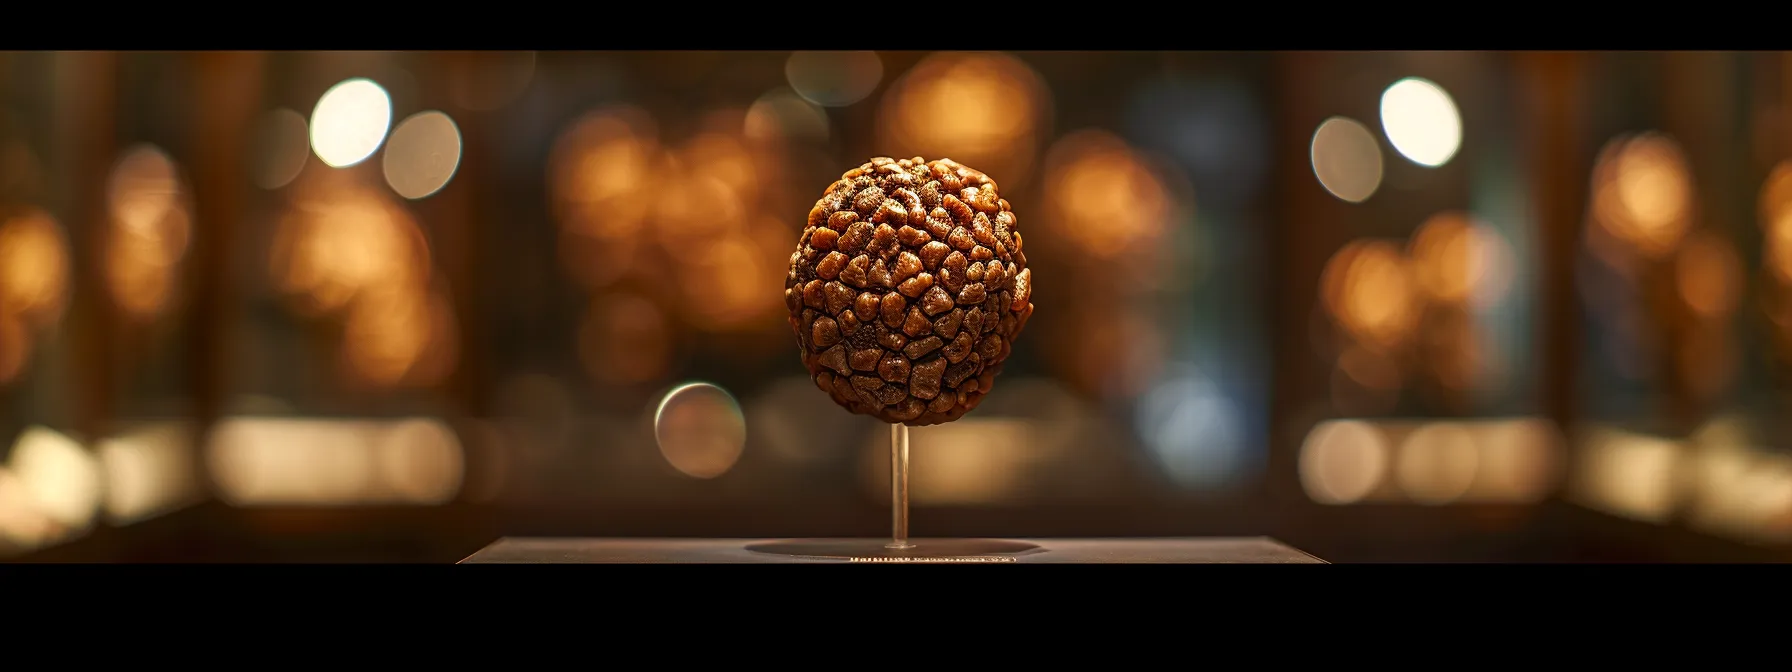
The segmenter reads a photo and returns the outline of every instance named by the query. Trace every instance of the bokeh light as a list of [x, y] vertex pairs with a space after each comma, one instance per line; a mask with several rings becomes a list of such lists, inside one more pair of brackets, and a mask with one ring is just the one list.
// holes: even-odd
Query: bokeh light
[[734, 397], [715, 385], [704, 383], [689, 383], [674, 388], [661, 400], [654, 417], [654, 432], [660, 451], [670, 465], [682, 473], [697, 478], [707, 479], [719, 476], [731, 469], [740, 457], [745, 445], [746, 431], [744, 416]]
[[22, 211], [0, 220], [0, 313], [8, 314], [25, 326], [43, 327], [57, 321], [67, 300], [70, 269], [70, 252], [66, 237], [56, 220], [43, 210], [34, 208]]
[[1393, 83], [1383, 93], [1380, 100], [1380, 112], [1383, 128], [1391, 144], [1401, 155], [1422, 166], [1435, 167], [1444, 165], [1457, 153], [1462, 140], [1462, 122], [1456, 105], [1447, 92], [1433, 82], [1418, 78], [1406, 78]]
[[792, 54], [786, 62], [785, 73], [791, 88], [804, 99], [824, 107], [845, 107], [860, 101], [872, 93], [883, 78], [883, 65], [878, 55], [872, 51], [800, 51]]
[[24, 487], [26, 495], [39, 511], [57, 523], [71, 530], [81, 530], [91, 525], [102, 504], [103, 483], [98, 460], [82, 445], [64, 434], [42, 426], [34, 426], [22, 433], [13, 446], [9, 467]]
[[1344, 117], [1331, 117], [1320, 124], [1313, 137], [1311, 145], [1311, 159], [1314, 172], [1322, 186], [1333, 195], [1347, 202], [1358, 203], [1366, 200], [1376, 192], [1383, 178], [1383, 161], [1380, 147], [1370, 130], [1360, 122]]
[[312, 149], [325, 164], [338, 168], [353, 166], [371, 157], [385, 139], [393, 114], [391, 100], [385, 89], [370, 79], [354, 78], [336, 84], [324, 93], [315, 106], [309, 124]]
[[126, 316], [143, 321], [161, 313], [174, 293], [179, 261], [184, 257], [191, 233], [189, 197], [184, 182], [171, 158], [159, 148], [149, 145], [139, 145], [126, 151], [113, 168], [107, 192], [111, 224], [106, 241], [106, 264], [104, 270], [111, 297]]
[[457, 170], [462, 154], [462, 140], [458, 127], [447, 114], [437, 111], [426, 111], [408, 117], [394, 128], [383, 157], [383, 172], [389, 186], [402, 197], [413, 200], [428, 197], [446, 186]]
[[1424, 425], [1412, 431], [1401, 444], [1395, 468], [1395, 475], [1400, 488], [1412, 501], [1432, 505], [1449, 503], [1467, 494], [1475, 480], [1480, 458], [1474, 438], [1466, 427], [1455, 423], [1441, 422]]
[[1299, 474], [1304, 490], [1314, 501], [1325, 504], [1349, 504], [1369, 496], [1379, 487], [1387, 476], [1391, 451], [1387, 437], [1381, 429], [1362, 421], [1352, 420], [1334, 420], [1321, 423], [1313, 428], [1301, 446], [1298, 464]]
[[1692, 223], [1693, 186], [1685, 156], [1678, 143], [1665, 135], [1646, 133], [1641, 135], [1614, 139], [1601, 153], [1593, 171], [1593, 219], [1610, 236], [1644, 258], [1660, 257], [1677, 248]]
[[1010, 55], [990, 53], [932, 53], [892, 84], [881, 100], [877, 121], [879, 145], [892, 156], [921, 156], [927, 159], [949, 158], [982, 171], [1010, 189], [1026, 183], [1038, 152], [1038, 135], [1046, 128], [1049, 98], [1043, 79], [1029, 66]]
[[1119, 137], [1105, 131], [1090, 129], [1069, 134], [1057, 141], [1047, 156], [1047, 191], [1052, 209], [1053, 235], [1072, 241], [1076, 247], [1099, 261], [1140, 252], [1160, 241], [1167, 231], [1172, 203], [1166, 188], [1141, 157]]
[[1465, 303], [1480, 307], [1492, 306], [1505, 296], [1512, 284], [1515, 262], [1514, 253], [1504, 236], [1491, 227], [1474, 221], [1464, 212], [1444, 212], [1427, 219], [1413, 234], [1409, 247], [1417, 287], [1435, 301], [1450, 303]]
[[310, 158], [310, 150], [308, 144], [309, 128], [305, 117], [294, 110], [282, 108], [268, 111], [257, 122], [254, 142], [256, 162], [253, 172], [255, 184], [264, 189], [280, 189], [296, 179]]
[[1321, 279], [1321, 296], [1325, 306], [1342, 327], [1364, 343], [1385, 348], [1395, 346], [1407, 338], [1417, 317], [1414, 301], [1414, 289], [1408, 262], [1397, 246], [1385, 240], [1354, 241], [1340, 249], [1325, 266]]

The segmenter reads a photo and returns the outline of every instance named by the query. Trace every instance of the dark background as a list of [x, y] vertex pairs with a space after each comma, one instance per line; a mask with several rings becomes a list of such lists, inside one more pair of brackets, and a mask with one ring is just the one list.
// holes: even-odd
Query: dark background
[[1792, 555], [1792, 457], [1785, 453], [1780, 373], [1792, 332], [1783, 289], [1792, 279], [1792, 62], [1782, 53], [1163, 53], [760, 52], [410, 52], [0, 53], [0, 556], [17, 561], [455, 562], [502, 535], [772, 537], [875, 536], [888, 532], [887, 428], [834, 406], [805, 376], [782, 314], [782, 278], [807, 210], [831, 180], [872, 156], [952, 158], [991, 174], [1018, 214], [1037, 288], [1033, 318], [989, 401], [960, 422], [913, 431], [915, 536], [1273, 536], [1330, 561], [1781, 561]]

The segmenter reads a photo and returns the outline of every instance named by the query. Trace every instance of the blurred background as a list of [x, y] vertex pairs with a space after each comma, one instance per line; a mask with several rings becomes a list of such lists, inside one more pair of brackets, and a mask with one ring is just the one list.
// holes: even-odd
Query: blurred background
[[806, 378], [783, 314], [782, 279], [808, 209], [837, 175], [873, 156], [953, 158], [995, 177], [1033, 245], [1037, 310], [988, 402], [960, 422], [913, 430], [913, 533], [918, 536], [1273, 536], [1331, 561], [1792, 561], [1792, 471], [1784, 377], [1792, 360], [1792, 56], [1780, 53], [1004, 53], [689, 51], [656, 53], [466, 52], [0, 53], [0, 558], [15, 561], [455, 562], [502, 535], [790, 537], [887, 535], [888, 429], [838, 408]]

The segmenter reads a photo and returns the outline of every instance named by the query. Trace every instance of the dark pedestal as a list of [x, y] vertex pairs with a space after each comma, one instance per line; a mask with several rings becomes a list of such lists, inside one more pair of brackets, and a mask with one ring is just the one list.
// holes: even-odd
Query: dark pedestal
[[[1157, 563], [1190, 564], [1223, 563], [1324, 564], [1322, 560], [1268, 538], [1081, 539], [1003, 540], [1002, 552], [982, 552], [941, 557], [918, 556], [908, 557], [819, 558], [756, 551], [749, 548], [792, 548], [782, 540], [732, 539], [513, 538], [502, 538], [460, 562], [464, 564], [598, 564], [663, 563], [682, 564], [731, 563], [924, 562], [1101, 563]], [[818, 546], [858, 544], [874, 549], [882, 540], [808, 540], [801, 542]], [[962, 545], [958, 540], [915, 540], [923, 548]]]

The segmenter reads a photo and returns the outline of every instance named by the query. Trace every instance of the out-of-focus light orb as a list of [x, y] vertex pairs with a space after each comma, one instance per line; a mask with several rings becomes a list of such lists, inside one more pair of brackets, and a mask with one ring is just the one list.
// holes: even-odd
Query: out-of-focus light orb
[[1427, 219], [1413, 235], [1409, 248], [1414, 278], [1419, 289], [1435, 301], [1454, 304], [1468, 303], [1480, 307], [1491, 306], [1504, 297], [1512, 282], [1513, 254], [1506, 240], [1497, 230], [1475, 221], [1462, 212], [1444, 212]]
[[1311, 430], [1302, 445], [1298, 465], [1299, 475], [1305, 491], [1313, 501], [1324, 504], [1346, 504], [1359, 501], [1373, 493], [1382, 483], [1388, 470], [1391, 452], [1385, 432], [1367, 423], [1356, 420], [1334, 420], [1321, 423]]
[[689, 476], [705, 479], [714, 478], [727, 472], [738, 460], [744, 448], [746, 436], [744, 415], [734, 397], [717, 386], [706, 383], [688, 383], [675, 388], [662, 399], [655, 414], [655, 437], [662, 454], [675, 469]]
[[1167, 378], [1155, 386], [1141, 398], [1136, 420], [1143, 440], [1174, 482], [1188, 487], [1210, 487], [1223, 485], [1238, 474], [1244, 462], [1242, 436], [1237, 424], [1238, 408], [1206, 378], [1190, 373]]
[[1480, 456], [1473, 435], [1462, 425], [1451, 423], [1434, 423], [1424, 425], [1412, 431], [1401, 444], [1395, 472], [1399, 487], [1414, 502], [1434, 505], [1452, 502], [1468, 492], [1476, 477]]
[[456, 172], [462, 153], [462, 138], [454, 121], [444, 112], [427, 110], [408, 117], [394, 128], [383, 157], [384, 175], [391, 188], [402, 197], [415, 200], [430, 196], [446, 186]]
[[1367, 345], [1385, 348], [1406, 341], [1417, 318], [1416, 293], [1409, 262], [1398, 247], [1386, 240], [1358, 240], [1345, 245], [1328, 261], [1322, 272], [1320, 292], [1323, 303], [1342, 327]]
[[460, 442], [452, 430], [439, 420], [418, 418], [402, 421], [388, 428], [377, 444], [385, 480], [397, 496], [409, 502], [421, 504], [439, 504], [449, 501], [460, 491], [464, 478], [464, 452]]
[[883, 77], [883, 64], [875, 51], [800, 51], [792, 54], [786, 63], [786, 77], [793, 90], [806, 100], [825, 107], [845, 107], [860, 101], [873, 92]]
[[369, 158], [379, 147], [386, 137], [393, 113], [390, 96], [380, 85], [367, 78], [353, 78], [339, 83], [327, 90], [315, 105], [310, 122], [311, 147], [321, 161], [332, 167], [341, 168], [355, 165]]
[[1596, 222], [1615, 238], [1643, 257], [1658, 258], [1676, 249], [1691, 226], [1694, 190], [1685, 155], [1678, 143], [1667, 136], [1652, 132], [1611, 141], [1601, 152], [1593, 176], [1593, 212]]
[[1106, 261], [1153, 246], [1165, 236], [1173, 203], [1165, 185], [1141, 156], [1117, 136], [1099, 129], [1088, 129], [1063, 136], [1047, 153], [1047, 177], [1050, 211], [1054, 234], [1076, 242], [1082, 251], [1096, 260]]
[[190, 215], [185, 186], [172, 159], [159, 148], [145, 144], [129, 149], [114, 166], [108, 187], [108, 204], [112, 217], [110, 234], [105, 241], [106, 262], [104, 272], [112, 298], [128, 317], [146, 319], [161, 313], [174, 293], [177, 265], [185, 253], [190, 235]]
[[103, 499], [103, 482], [98, 459], [70, 437], [42, 426], [34, 426], [24, 431], [13, 446], [10, 468], [23, 485], [28, 497], [39, 511], [62, 525], [75, 529], [85, 529], [97, 515]]
[[1380, 186], [1383, 176], [1383, 161], [1380, 147], [1370, 130], [1360, 122], [1344, 117], [1331, 117], [1320, 124], [1313, 137], [1311, 147], [1311, 162], [1316, 176], [1323, 187], [1335, 196], [1347, 202], [1360, 203], [1372, 196]]
[[256, 125], [254, 180], [258, 187], [271, 190], [282, 188], [296, 179], [309, 159], [308, 136], [308, 125], [304, 116], [294, 110], [282, 108], [266, 112]]
[[1449, 94], [1433, 82], [1419, 78], [1405, 78], [1389, 86], [1380, 98], [1380, 111], [1383, 128], [1391, 144], [1399, 153], [1415, 163], [1429, 167], [1439, 167], [1448, 162], [1460, 148], [1462, 137], [1462, 124], [1458, 109]]
[[877, 124], [879, 146], [891, 156], [914, 156], [951, 158], [963, 164], [975, 166], [1009, 189], [1026, 183], [1037, 157], [1039, 133], [1048, 125], [1052, 99], [1042, 77], [1026, 63], [1008, 54], [940, 52], [928, 56], [895, 80], [880, 100]]
[[748, 110], [745, 123], [744, 136], [756, 142], [798, 141], [818, 143], [826, 141], [830, 133], [827, 112], [819, 106], [787, 89], [780, 88], [762, 95]]
[[38, 209], [31, 209], [0, 221], [0, 312], [9, 312], [29, 324], [42, 325], [57, 319], [66, 296], [70, 264], [68, 246], [61, 228], [50, 214]]

